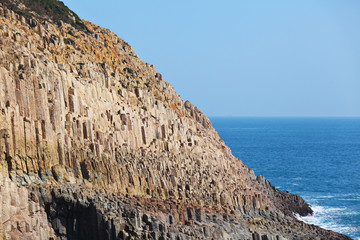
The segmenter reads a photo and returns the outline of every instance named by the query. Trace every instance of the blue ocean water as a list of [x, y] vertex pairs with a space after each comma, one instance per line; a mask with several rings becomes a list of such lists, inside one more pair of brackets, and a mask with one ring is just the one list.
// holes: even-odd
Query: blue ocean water
[[257, 174], [263, 175], [277, 188], [298, 194], [304, 198], [312, 207], [315, 215], [302, 218], [303, 221], [345, 234], [355, 239], [360, 240], [360, 118], [211, 118], [210, 120], [220, 136], [231, 149], [233, 154], [240, 159]]

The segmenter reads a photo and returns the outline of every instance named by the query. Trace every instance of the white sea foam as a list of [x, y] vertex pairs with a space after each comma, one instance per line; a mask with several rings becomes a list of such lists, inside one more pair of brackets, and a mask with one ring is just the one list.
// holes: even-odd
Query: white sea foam
[[316, 196], [312, 196], [313, 199], [319, 199], [319, 200], [323, 199], [327, 199], [336, 198], [338, 200], [360, 200], [360, 194], [356, 193], [348, 193], [346, 194], [340, 194], [326, 195]]
[[336, 195], [326, 195], [322, 196], [317, 196], [316, 199], [329, 199], [337, 197]]
[[340, 194], [343, 196], [351, 196], [360, 197], [360, 193], [349, 193], [345, 194]]
[[341, 198], [336, 200], [340, 201], [356, 201], [360, 200], [360, 198]]
[[295, 216], [296, 218], [309, 224], [314, 224], [326, 229], [331, 230], [345, 234], [349, 235], [349, 234], [357, 232], [360, 230], [360, 226], [353, 226], [345, 225], [338, 221], [337, 217], [341, 215], [345, 215], [358, 214], [358, 212], [352, 211], [345, 207], [327, 207], [315, 205], [312, 208], [314, 212], [312, 216], [301, 217], [298, 215]]

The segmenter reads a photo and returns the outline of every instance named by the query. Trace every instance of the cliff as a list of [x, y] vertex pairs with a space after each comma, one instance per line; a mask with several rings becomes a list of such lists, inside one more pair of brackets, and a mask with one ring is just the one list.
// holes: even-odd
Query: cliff
[[[71, 12], [65, 12], [70, 16], [55, 19], [33, 11], [28, 1], [14, 5], [9, 1], [3, 1], [0, 13], [0, 161], [2, 167], [0, 192], [3, 197], [0, 203], [1, 216], [0, 233], [4, 239], [32, 238], [37, 239], [55, 238], [62, 239], [350, 239], [345, 236], [300, 222], [293, 217], [294, 212], [304, 216], [313, 212], [301, 197], [277, 190], [262, 176], [257, 176], [238, 159], [234, 157], [202, 112], [188, 101], [184, 102], [171, 86], [153, 66], [141, 61], [130, 46], [112, 32], [87, 21], [78, 22], [78, 17]], [[36, 211], [27, 211], [28, 205], [36, 207]], [[8, 214], [9, 202], [15, 210]]]

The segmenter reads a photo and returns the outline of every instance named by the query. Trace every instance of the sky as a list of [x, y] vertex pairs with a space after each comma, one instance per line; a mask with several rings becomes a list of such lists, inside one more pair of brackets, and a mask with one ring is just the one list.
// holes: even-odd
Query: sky
[[171, 83], [184, 100], [189, 100], [208, 116], [287, 116], [291, 117], [304, 116], [353, 116], [360, 117], [360, 0], [226, 0], [222, 1], [206, 0], [184, 0], [180, 1], [158, 0], [134, 0], [130, 1], [116, 0], [64, 0], [65, 4], [82, 18], [113, 31], [132, 46], [139, 57], [147, 63], [154, 64], [165, 80]]

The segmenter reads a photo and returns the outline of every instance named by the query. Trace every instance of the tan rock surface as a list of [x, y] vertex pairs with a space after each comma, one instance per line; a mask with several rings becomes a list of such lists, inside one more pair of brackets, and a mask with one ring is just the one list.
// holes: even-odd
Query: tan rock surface
[[[227, 214], [255, 217], [259, 218], [258, 222], [270, 221], [269, 216], [275, 213], [278, 219], [285, 218], [295, 221], [292, 215], [293, 211], [305, 214], [310, 212], [309, 207], [300, 197], [276, 190], [263, 176], [257, 176], [238, 159], [233, 156], [205, 116], [188, 101], [184, 102], [169, 83], [164, 80], [154, 67], [140, 60], [129, 45], [112, 32], [85, 21], [86, 26], [93, 34], [86, 34], [63, 22], [60, 27], [48, 21], [27, 20], [4, 7], [0, 10], [0, 162], [14, 182], [27, 186], [31, 184], [68, 184], [85, 186], [89, 189], [104, 189], [109, 192], [162, 200], [174, 199], [184, 204], [194, 204]], [[263, 231], [281, 235], [288, 231], [269, 224]]]
[[254, 209], [274, 208], [266, 195], [260, 195], [261, 191], [270, 191], [257, 183], [255, 175], [239, 160], [233, 157], [230, 151], [212, 127], [210, 121], [195, 107], [190, 103], [182, 100], [169, 83], [165, 82], [155, 68], [138, 59], [129, 45], [109, 31], [87, 22], [87, 26], [98, 35], [98, 39], [76, 31], [68, 25], [59, 28], [49, 23], [42, 25], [38, 24], [33, 28], [17, 19], [2, 18], [2, 43], [0, 72], [1, 86], [1, 130], [7, 135], [1, 140], [7, 156], [2, 155], [2, 163], [6, 157], [11, 178], [23, 184], [39, 180], [50, 182], [91, 183], [96, 186], [131, 194], [155, 196], [162, 198], [172, 197], [222, 207], [236, 208], [245, 204]]
[[54, 232], [47, 218], [47, 215], [43, 207], [39, 203], [34, 196], [32, 196], [25, 187], [21, 187], [7, 177], [6, 178], [7, 173], [4, 174], [3, 170], [0, 168], [0, 239], [13, 239], [11, 240], [20, 239], [48, 239], [56, 237]]

